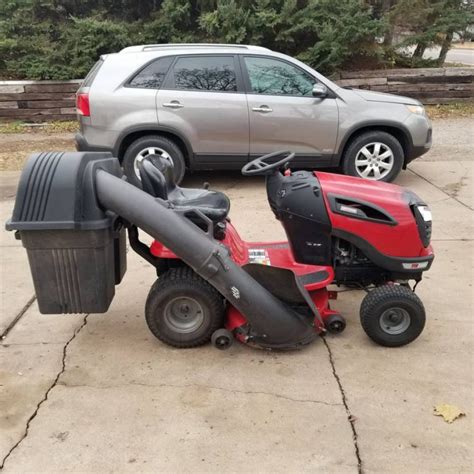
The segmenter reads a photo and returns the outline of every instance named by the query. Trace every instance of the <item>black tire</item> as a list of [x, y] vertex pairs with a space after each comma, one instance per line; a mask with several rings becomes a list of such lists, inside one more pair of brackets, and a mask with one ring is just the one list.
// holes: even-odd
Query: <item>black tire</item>
[[178, 259], [161, 258], [157, 258], [155, 264], [156, 272], [158, 277], [162, 275], [168, 271], [173, 268], [184, 267], [186, 267], [186, 265], [182, 260]]
[[362, 134], [352, 139], [345, 151], [342, 160], [342, 169], [344, 174], [359, 177], [363, 177], [357, 172], [356, 165], [356, 159], [358, 154], [365, 146], [376, 142], [381, 143], [393, 152], [393, 164], [392, 168], [388, 174], [382, 177], [379, 181], [392, 182], [398, 175], [402, 169], [404, 162], [404, 151], [399, 141], [392, 135], [386, 132], [374, 130]]
[[325, 326], [328, 332], [334, 334], [338, 334], [343, 332], [346, 326], [346, 322], [344, 318], [339, 314], [332, 314], [329, 316], [324, 320]]
[[[384, 285], [374, 289], [367, 294], [362, 302], [360, 310], [360, 321], [365, 332], [374, 342], [387, 347], [397, 347], [405, 345], [413, 341], [420, 335], [424, 328], [426, 319], [424, 306], [419, 297], [408, 287], [396, 285]], [[393, 317], [393, 322], [389, 319]]]
[[[215, 331], [224, 326], [224, 302], [222, 296], [209, 284], [188, 267], [180, 267], [171, 269], [160, 277], [153, 285], [149, 293], [146, 303], [145, 314], [147, 324], [153, 335], [166, 344], [179, 348], [187, 348], [199, 346], [208, 342]], [[193, 311], [184, 311], [183, 314], [176, 315], [176, 305], [189, 305]], [[186, 328], [188, 313], [193, 319], [189, 320], [191, 325]], [[199, 306], [199, 310], [193, 312]]]
[[137, 155], [145, 149], [155, 147], [164, 150], [171, 158], [173, 162], [175, 183], [180, 185], [185, 173], [185, 160], [182, 152], [178, 145], [173, 141], [160, 135], [146, 135], [136, 140], [130, 144], [126, 150], [122, 161], [122, 165], [125, 174], [130, 182], [136, 186], [141, 187], [140, 181], [135, 172], [134, 164]]
[[231, 332], [224, 328], [220, 328], [214, 332], [211, 338], [211, 342], [214, 347], [220, 350], [226, 350], [230, 348], [233, 344], [234, 340], [234, 336]]

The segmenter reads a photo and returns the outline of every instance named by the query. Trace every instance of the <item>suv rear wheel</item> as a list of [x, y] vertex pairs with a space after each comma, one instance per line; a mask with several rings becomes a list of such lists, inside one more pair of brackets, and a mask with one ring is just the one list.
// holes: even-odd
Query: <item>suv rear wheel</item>
[[404, 154], [403, 149], [399, 141], [392, 135], [386, 132], [380, 131], [372, 131], [361, 134], [352, 140], [346, 150], [343, 159], [343, 170], [344, 174], [378, 181], [391, 182], [397, 177], [403, 167], [404, 159]]
[[147, 156], [151, 154], [159, 155], [168, 160], [174, 165], [174, 174], [176, 185], [181, 182], [185, 173], [185, 161], [182, 152], [175, 142], [169, 139], [159, 135], [148, 135], [140, 138], [131, 143], [125, 152], [122, 162], [123, 169], [130, 183], [140, 187], [139, 163]]

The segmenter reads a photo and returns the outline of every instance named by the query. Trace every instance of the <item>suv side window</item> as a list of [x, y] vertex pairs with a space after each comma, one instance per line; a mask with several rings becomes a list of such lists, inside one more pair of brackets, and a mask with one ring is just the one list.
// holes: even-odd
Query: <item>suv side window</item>
[[146, 66], [127, 83], [127, 86], [131, 87], [144, 88], [159, 89], [163, 81], [174, 58], [175, 57], [162, 57], [152, 62]]
[[192, 57], [180, 57], [173, 66], [174, 86], [175, 89], [186, 90], [205, 91], [224, 92], [237, 92], [237, 81], [233, 56], [194, 56]]
[[313, 85], [318, 81], [307, 73], [299, 68], [288, 63], [277, 59], [260, 57], [252, 57], [248, 56], [243, 58], [247, 69], [252, 93], [256, 94], [279, 95], [304, 96], [311, 96]]

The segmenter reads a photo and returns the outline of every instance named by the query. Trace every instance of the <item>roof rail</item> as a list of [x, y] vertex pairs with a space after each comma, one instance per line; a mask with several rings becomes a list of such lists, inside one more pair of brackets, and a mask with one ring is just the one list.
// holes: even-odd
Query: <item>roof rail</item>
[[133, 52], [140, 52], [161, 49], [190, 48], [234, 48], [245, 49], [270, 50], [264, 47], [251, 45], [235, 44], [202, 43], [165, 43], [163, 44], [156, 44], [138, 45], [127, 47], [121, 50], [120, 53]]

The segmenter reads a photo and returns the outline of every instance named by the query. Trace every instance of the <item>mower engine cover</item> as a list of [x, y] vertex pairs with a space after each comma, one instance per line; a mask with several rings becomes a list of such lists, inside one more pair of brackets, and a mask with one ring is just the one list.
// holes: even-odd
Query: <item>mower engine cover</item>
[[395, 272], [428, 270], [434, 257], [430, 243], [432, 222], [431, 213], [426, 203], [413, 192], [405, 188], [392, 184], [372, 181], [322, 172], [316, 172], [317, 176], [322, 188], [332, 228], [332, 235], [348, 241], [364, 252], [372, 261], [381, 267]]

